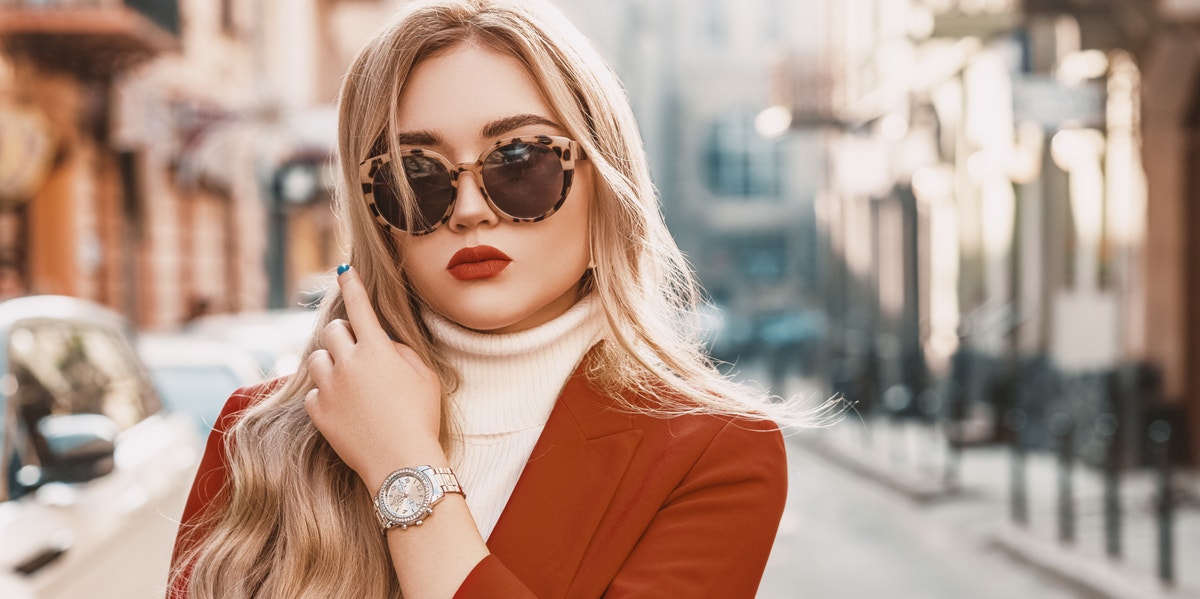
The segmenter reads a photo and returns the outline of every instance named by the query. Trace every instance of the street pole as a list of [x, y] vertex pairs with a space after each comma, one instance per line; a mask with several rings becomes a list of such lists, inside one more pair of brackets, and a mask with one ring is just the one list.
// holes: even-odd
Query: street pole
[[279, 185], [272, 184], [269, 195], [268, 242], [266, 271], [268, 276], [268, 307], [274, 309], [284, 308], [286, 303], [286, 247], [287, 243], [286, 234], [287, 215], [285, 203]]
[[[1100, 443], [1103, 452], [1104, 466], [1104, 513], [1106, 554], [1113, 559], [1121, 558], [1121, 550], [1120, 463], [1120, 447], [1117, 436], [1119, 425], [1117, 417], [1111, 411], [1098, 415], [1094, 424], [1095, 434]], [[1115, 393], [1115, 385], [1109, 384], [1109, 394]]]
[[1157, 499], [1156, 504], [1158, 552], [1158, 577], [1165, 585], [1173, 585], [1175, 581], [1174, 569], [1173, 508], [1173, 492], [1171, 479], [1169, 441], [1172, 435], [1172, 426], [1165, 420], [1156, 420], [1149, 426], [1148, 435], [1157, 475]]
[[1051, 431], [1057, 442], [1058, 464], [1058, 493], [1057, 500], [1058, 522], [1058, 536], [1060, 542], [1069, 544], [1075, 542], [1075, 521], [1073, 488], [1074, 436], [1074, 421], [1068, 414], [1060, 412], [1051, 417], [1050, 425]]
[[1011, 443], [1010, 498], [1010, 513], [1013, 523], [1022, 527], [1028, 526], [1029, 521], [1028, 498], [1026, 479], [1026, 455], [1023, 440], [1023, 434], [1028, 420], [1024, 411], [1017, 406], [1008, 411], [1005, 420], [1010, 431]]

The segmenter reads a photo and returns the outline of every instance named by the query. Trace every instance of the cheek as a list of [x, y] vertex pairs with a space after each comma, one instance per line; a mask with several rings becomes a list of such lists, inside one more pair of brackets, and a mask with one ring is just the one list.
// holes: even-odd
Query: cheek
[[540, 255], [549, 257], [556, 260], [563, 266], [572, 266], [581, 260], [585, 265], [590, 255], [589, 242], [589, 220], [585, 203], [579, 210], [574, 210], [561, 215], [562, 219], [556, 223], [552, 230], [538, 239]]
[[432, 275], [437, 269], [433, 267], [435, 250], [433, 244], [425, 243], [421, 239], [405, 238], [398, 242], [400, 253], [402, 260], [401, 269], [404, 275], [409, 281], [420, 292], [428, 286]]

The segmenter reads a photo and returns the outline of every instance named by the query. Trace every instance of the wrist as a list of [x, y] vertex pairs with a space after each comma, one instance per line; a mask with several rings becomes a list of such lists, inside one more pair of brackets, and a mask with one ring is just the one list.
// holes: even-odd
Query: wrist
[[444, 451], [438, 443], [434, 442], [402, 448], [380, 456], [364, 467], [363, 471], [359, 472], [360, 477], [367, 486], [369, 492], [373, 494], [378, 492], [384, 481], [391, 473], [399, 469], [421, 466], [448, 467], [449, 462]]

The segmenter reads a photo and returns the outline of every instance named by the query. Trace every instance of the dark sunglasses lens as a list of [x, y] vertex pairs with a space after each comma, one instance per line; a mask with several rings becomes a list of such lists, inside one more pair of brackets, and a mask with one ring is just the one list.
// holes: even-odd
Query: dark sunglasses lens
[[417, 203], [417, 213], [423, 222], [417, 224], [416, 231], [424, 231], [438, 224], [445, 215], [455, 196], [455, 191], [450, 174], [442, 163], [429, 157], [417, 154], [411, 154], [403, 158], [404, 171]]
[[409, 155], [402, 159], [405, 175], [417, 203], [415, 217], [419, 220], [410, 227], [406, 221], [400, 200], [395, 191], [391, 164], [385, 164], [377, 172], [373, 180], [373, 193], [382, 216], [400, 230], [420, 233], [428, 231], [441, 220], [454, 198], [454, 189], [451, 183], [450, 173], [436, 160], [421, 155]]
[[488, 194], [495, 205], [510, 216], [522, 219], [536, 219], [551, 211], [562, 197], [564, 175], [559, 157], [549, 146], [533, 143], [513, 143], [496, 149], [488, 155], [482, 168], [482, 174]]
[[372, 178], [371, 191], [375, 206], [381, 216], [389, 223], [400, 230], [407, 231], [408, 227], [405, 219], [400, 200], [396, 193], [390, 162], [378, 167]]

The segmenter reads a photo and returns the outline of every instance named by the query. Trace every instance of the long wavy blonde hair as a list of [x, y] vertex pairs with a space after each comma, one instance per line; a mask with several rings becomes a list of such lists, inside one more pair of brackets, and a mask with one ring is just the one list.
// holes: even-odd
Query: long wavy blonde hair
[[[375, 222], [360, 192], [358, 165], [382, 142], [395, 149], [396, 107], [412, 70], [421, 61], [462, 43], [477, 43], [517, 57], [529, 70], [566, 130], [585, 148], [594, 169], [590, 243], [595, 266], [585, 277], [584, 293], [596, 293], [612, 332], [591, 359], [587, 374], [597, 388], [631, 397], [654, 397], [654, 402], [627, 402], [610, 392], [619, 406], [664, 417], [698, 411], [803, 425], [807, 411], [791, 402], [773, 402], [722, 377], [706, 357], [689, 320], [701, 300], [696, 283], [662, 219], [639, 134], [626, 96], [616, 77], [578, 31], [557, 10], [541, 2], [496, 0], [442, 0], [408, 5], [367, 43], [347, 72], [340, 94], [338, 143], [339, 173], [336, 206], [350, 244], [350, 259], [374, 300], [379, 320], [392, 336], [409, 344], [440, 375], [447, 393], [455, 388], [458, 376], [438, 353], [420, 319], [421, 302], [403, 276], [403, 256], [396, 241]], [[303, 597], [399, 598], [400, 594], [383, 537], [379, 534], [369, 492], [323, 439], [306, 414], [302, 399], [314, 385], [304, 366], [273, 392], [244, 412], [225, 439], [228, 462], [227, 483], [219, 500], [187, 532], [193, 540], [172, 576], [190, 572], [189, 589], [192, 598]], [[332, 319], [347, 318], [342, 300], [334, 286], [322, 302], [317, 331]], [[322, 347], [320, 338], [312, 339], [308, 351]]]

